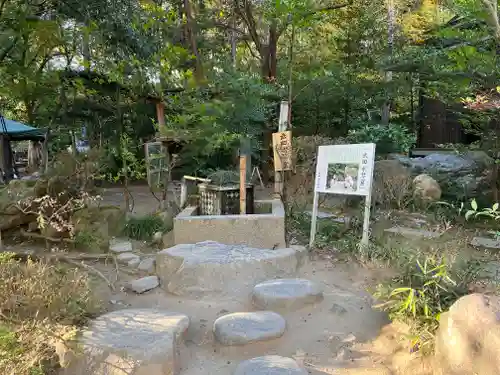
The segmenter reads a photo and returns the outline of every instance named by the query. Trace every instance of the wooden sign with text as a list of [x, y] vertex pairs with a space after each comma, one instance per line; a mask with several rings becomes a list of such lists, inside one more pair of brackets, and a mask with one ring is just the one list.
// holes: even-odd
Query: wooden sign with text
[[275, 171], [283, 171], [292, 170], [292, 136], [291, 131], [285, 131], [283, 132], [273, 133], [272, 140], [273, 140], [274, 162], [274, 167]]

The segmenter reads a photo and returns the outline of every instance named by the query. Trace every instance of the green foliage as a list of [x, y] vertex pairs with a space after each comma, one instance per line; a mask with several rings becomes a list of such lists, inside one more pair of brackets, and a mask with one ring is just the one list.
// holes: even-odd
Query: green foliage
[[212, 184], [222, 186], [231, 185], [235, 185], [239, 184], [239, 178], [240, 180], [239, 172], [232, 170], [218, 170], [211, 173], [206, 178], [210, 179]]
[[480, 209], [475, 199], [470, 202], [471, 208], [465, 212], [465, 219], [468, 220], [472, 218], [476, 219], [479, 218], [487, 218], [496, 220], [500, 220], [499, 203], [493, 204], [491, 208], [486, 207]]
[[442, 313], [447, 311], [454, 302], [461, 297], [468, 294], [470, 284], [477, 280], [478, 274], [478, 269], [476, 264], [472, 262], [449, 264], [443, 256], [437, 256], [417, 254], [413, 256], [403, 257], [404, 261], [400, 263], [398, 275], [388, 282], [378, 286], [374, 296], [380, 302], [375, 307], [388, 312], [391, 319], [405, 321], [411, 325], [413, 336], [413, 349], [426, 351], [432, 348], [433, 335], [439, 325], [439, 320]]
[[[342, 231], [343, 224], [327, 219], [318, 219], [317, 224], [317, 229], [315, 243], [315, 247], [319, 249], [327, 248], [331, 248], [338, 239], [340, 234]], [[307, 242], [310, 234], [311, 222], [311, 215], [306, 210], [302, 210], [297, 208], [292, 208], [287, 215], [287, 225], [293, 236], [300, 239], [305, 242]]]
[[140, 240], [151, 240], [153, 236], [156, 232], [164, 232], [172, 228], [167, 228], [163, 220], [160, 216], [156, 215], [147, 215], [140, 217], [130, 217], [127, 221], [125, 225], [125, 234], [129, 237], [133, 239]]
[[414, 145], [416, 141], [416, 135], [411, 132], [404, 126], [397, 124], [389, 124], [388, 126], [377, 124], [362, 124], [353, 129], [349, 130], [347, 139], [353, 143], [375, 143], [377, 152], [382, 155], [390, 153], [407, 153]]
[[104, 243], [104, 239], [96, 232], [92, 230], [80, 230], [76, 232], [73, 240], [76, 248], [86, 250], [92, 250], [97, 251], [102, 247]]
[[124, 181], [126, 178], [128, 181], [145, 179], [146, 173], [146, 166], [144, 158], [142, 158], [135, 152], [137, 148], [137, 144], [135, 144], [131, 137], [123, 133], [120, 138], [119, 147], [114, 147], [109, 149], [110, 155], [118, 164], [118, 168], [117, 168], [110, 164], [102, 166], [108, 170], [102, 176], [102, 178], [108, 181], [115, 182]]

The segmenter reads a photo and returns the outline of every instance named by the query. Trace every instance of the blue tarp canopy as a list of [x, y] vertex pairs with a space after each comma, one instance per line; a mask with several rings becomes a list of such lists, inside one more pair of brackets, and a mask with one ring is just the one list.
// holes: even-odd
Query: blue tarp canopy
[[[7, 135], [9, 139], [14, 140], [41, 140], [45, 138], [46, 132], [44, 129], [35, 128], [21, 123], [16, 121], [11, 120], [4, 118], [5, 122]], [[0, 136], [5, 134], [3, 123], [0, 118]]]

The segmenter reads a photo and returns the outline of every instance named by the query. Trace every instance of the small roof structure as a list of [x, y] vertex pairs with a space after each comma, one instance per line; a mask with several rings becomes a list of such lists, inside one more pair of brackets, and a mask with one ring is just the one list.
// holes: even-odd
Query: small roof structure
[[3, 118], [5, 122], [6, 130], [4, 127], [4, 123], [0, 117], [0, 136], [7, 134], [7, 137], [11, 140], [15, 141], [28, 140], [41, 140], [45, 139], [46, 133], [44, 129], [35, 128], [21, 123], [16, 121]]

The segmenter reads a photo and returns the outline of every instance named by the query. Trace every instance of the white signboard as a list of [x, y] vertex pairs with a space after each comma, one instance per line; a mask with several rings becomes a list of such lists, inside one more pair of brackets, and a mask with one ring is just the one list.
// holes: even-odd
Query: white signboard
[[312, 222], [310, 240], [310, 247], [314, 244], [315, 237], [318, 206], [318, 193], [324, 193], [365, 196], [365, 213], [363, 231], [362, 245], [368, 245], [369, 233], [369, 222], [371, 199], [371, 191], [375, 154], [375, 144], [371, 143], [369, 144], [356, 144], [324, 146], [319, 146], [318, 151], [316, 172]]

